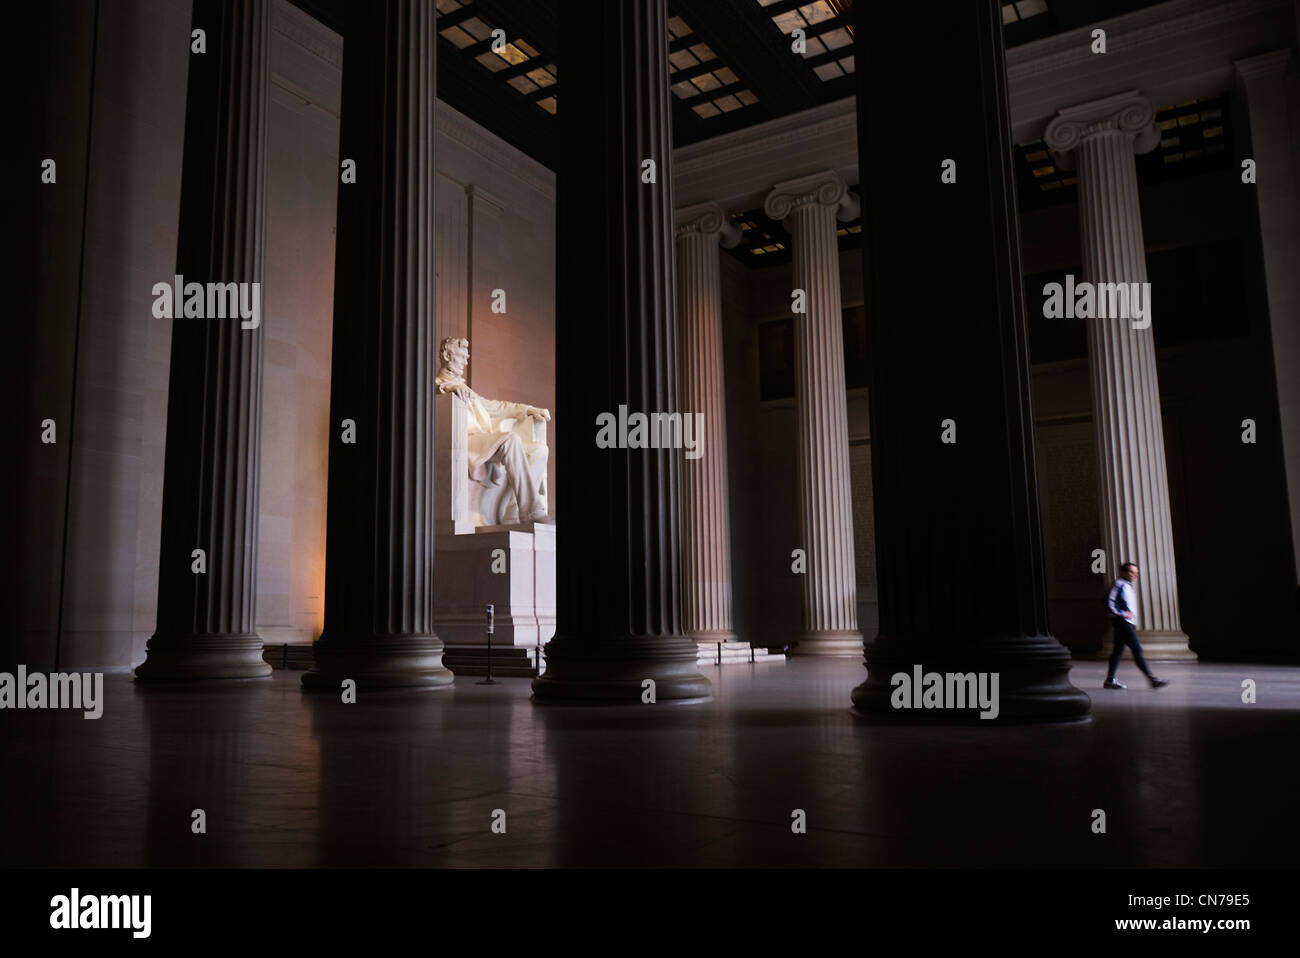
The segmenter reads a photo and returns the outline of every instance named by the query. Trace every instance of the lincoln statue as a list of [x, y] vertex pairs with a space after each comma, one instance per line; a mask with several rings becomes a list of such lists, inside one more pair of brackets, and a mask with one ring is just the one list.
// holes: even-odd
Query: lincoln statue
[[466, 404], [468, 415], [468, 434], [467, 441], [470, 478], [480, 482], [488, 481], [491, 464], [500, 464], [504, 469], [508, 487], [517, 501], [519, 521], [546, 521], [548, 512], [546, 478], [549, 449], [545, 442], [534, 442], [520, 435], [516, 428], [523, 418], [548, 422], [552, 416], [548, 410], [526, 404], [482, 398], [465, 382], [465, 370], [469, 360], [468, 340], [449, 336], [441, 344], [441, 364], [436, 379], [439, 392], [453, 394]]

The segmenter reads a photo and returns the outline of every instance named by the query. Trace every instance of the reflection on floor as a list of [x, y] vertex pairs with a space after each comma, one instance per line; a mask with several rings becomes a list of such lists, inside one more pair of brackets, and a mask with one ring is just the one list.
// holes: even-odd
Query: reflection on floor
[[[268, 681], [183, 688], [136, 687], [126, 675], [106, 676], [104, 718], [86, 722], [79, 712], [0, 712], [0, 865], [111, 866], [178, 865], [221, 866], [409, 865], [414, 866], [896, 866], [961, 865], [1292, 866], [1300, 850], [1300, 827], [1294, 814], [1300, 779], [1295, 750], [1300, 724], [1300, 668], [1161, 665], [1172, 686], [1150, 691], [1127, 660], [1120, 672], [1128, 691], [1101, 691], [1104, 663], [1076, 664], [1073, 680], [1094, 698], [1092, 722], [1058, 726], [945, 729], [865, 725], [848, 712], [849, 692], [864, 674], [857, 661], [796, 659], [779, 669], [742, 665], [708, 669], [716, 695], [706, 703], [593, 709], [533, 706], [526, 678], [486, 687], [461, 679], [449, 692], [363, 694], [358, 705], [300, 692], [297, 672], [278, 671]], [[1258, 704], [1241, 704], [1242, 678], [1258, 682]], [[206, 812], [207, 834], [190, 831], [194, 809]], [[807, 834], [791, 833], [795, 809], [807, 813]], [[1106, 835], [1093, 834], [1093, 809], [1106, 811]], [[506, 834], [490, 830], [496, 809], [505, 811]]]

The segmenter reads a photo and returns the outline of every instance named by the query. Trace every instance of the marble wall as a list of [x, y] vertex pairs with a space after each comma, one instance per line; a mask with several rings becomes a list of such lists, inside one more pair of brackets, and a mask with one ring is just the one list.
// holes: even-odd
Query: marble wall
[[174, 275], [190, 24], [190, 3], [165, 0], [121, 0], [111, 16], [98, 17], [79, 335], [76, 352], [75, 431], [73, 435], [60, 664], [76, 668], [123, 669], [142, 660], [155, 608], [170, 331], [168, 322], [152, 317], [152, 285]]
[[[1289, 651], [1286, 624], [1296, 620], [1287, 578], [1291, 572], [1283, 464], [1276, 443], [1252, 448], [1239, 443], [1240, 420], [1249, 415], [1271, 436], [1277, 414], [1258, 250], [1258, 224], [1243, 198], [1213, 175], [1171, 181], [1142, 191], [1143, 215], [1149, 258], [1180, 249], [1200, 250], [1173, 274], [1163, 273], [1160, 281], [1204, 293], [1155, 289], [1156, 321], [1165, 331], [1191, 322], [1196, 335], [1159, 350], [1158, 361], [1183, 623], [1196, 651], [1207, 658], [1274, 658]], [[790, 266], [775, 265], [729, 281], [746, 293], [723, 298], [729, 341], [728, 393], [733, 434], [754, 437], [756, 451], [732, 448], [733, 524], [755, 526], [738, 558], [735, 573], [736, 621], [750, 623], [752, 642], [780, 646], [799, 631], [800, 593], [788, 559], [798, 535], [795, 453], [797, 440], [793, 398], [737, 405], [758, 391], [758, 325], [788, 315]], [[1078, 357], [1031, 367], [1038, 474], [1050, 619], [1055, 635], [1081, 655], [1100, 649], [1108, 629], [1101, 600], [1118, 557], [1108, 557], [1107, 575], [1091, 573], [1092, 550], [1100, 546], [1096, 467], [1088, 367], [1081, 340]], [[877, 629], [871, 545], [870, 432], [866, 389], [847, 392], [860, 628], [869, 642]], [[1080, 246], [1077, 207], [1063, 203], [1021, 217], [1025, 274], [1078, 269]], [[861, 254], [841, 253], [842, 300], [846, 309], [863, 301]], [[1212, 293], [1230, 304], [1218, 322], [1178, 312], [1192, 298]], [[757, 524], [739, 496], [736, 475], [752, 475], [764, 510]], [[1216, 255], [1240, 256], [1240, 268], [1216, 267]], [[1246, 573], [1224, 579], [1225, 561]], [[1229, 282], [1234, 287], [1225, 294], [1212, 288]], [[1226, 502], [1237, 519], [1225, 521]], [[1030, 310], [1041, 301], [1031, 289]]]
[[[801, 628], [802, 591], [798, 574], [792, 571], [791, 551], [800, 547], [797, 480], [797, 431], [794, 398], [759, 401], [758, 327], [763, 323], [788, 317], [792, 276], [790, 263], [751, 271], [724, 252], [724, 277], [737, 268], [742, 273], [729, 284], [724, 278], [724, 318], [728, 339], [728, 356], [738, 357], [727, 365], [733, 528], [745, 527], [750, 547], [736, 553], [739, 560], [733, 582], [733, 599], [739, 637], [761, 646], [780, 647], [791, 643]], [[869, 464], [860, 447], [869, 442], [870, 432], [866, 389], [849, 389], [847, 403], [855, 525], [859, 528], [871, 497]], [[842, 305], [848, 308], [863, 304], [861, 253], [847, 250], [840, 255]], [[864, 571], [857, 570], [859, 627], [870, 639], [877, 619], [874, 586], [864, 588]], [[874, 542], [867, 544], [855, 535], [855, 554], [861, 554], [868, 568], [874, 568]], [[761, 515], [738, 507], [738, 492], [744, 491], [762, 502]], [[727, 293], [731, 285], [747, 290], [744, 299]], [[731, 437], [748, 437], [754, 449]], [[739, 630], [742, 622], [749, 622], [750, 633]], [[743, 463], [750, 463], [744, 472], [737, 472]], [[747, 405], [738, 405], [742, 397], [748, 397]], [[733, 541], [743, 533], [733, 531]]]
[[326, 494], [329, 442], [329, 385], [333, 313], [334, 238], [339, 170], [338, 142], [343, 44], [341, 38], [283, 0], [277, 0], [273, 13], [271, 107], [268, 126], [267, 253], [264, 293], [263, 394], [259, 499], [257, 630], [267, 643], [312, 641], [323, 626]]
[[[1141, 190], [1143, 224], [1153, 285], [1153, 314], [1182, 627], [1202, 659], [1283, 659], [1297, 654], [1289, 637], [1297, 626], [1292, 588], [1285, 476], [1278, 443], [1241, 444], [1240, 421], [1255, 418], [1263, 435], [1276, 435], [1278, 415], [1257, 217], [1233, 170], [1224, 175], [1208, 174], [1171, 180]], [[1096, 466], [1087, 358], [1037, 364], [1032, 371], [1040, 493], [1048, 572], [1051, 621], [1055, 634], [1083, 654], [1110, 640], [1100, 598], [1120, 557], [1108, 557], [1107, 575], [1091, 574], [1089, 555], [1099, 544], [1095, 478], [1083, 479]], [[1071, 203], [1022, 216], [1025, 273], [1078, 269], [1078, 217]], [[1157, 261], [1181, 250], [1189, 253], [1174, 271], [1157, 267]], [[1213, 313], [1197, 307], [1198, 300], [1216, 304]], [[1035, 290], [1028, 290], [1031, 307], [1040, 300]]]
[[[438, 104], [436, 162], [439, 173], [436, 247], [439, 336], [454, 335], [469, 338], [471, 355], [468, 374], [471, 387], [487, 398], [525, 402], [555, 411], [555, 174], [446, 105]], [[553, 516], [562, 491], [555, 487], [556, 431], [553, 424], [548, 431], [551, 452], [548, 470], [549, 508]], [[504, 291], [504, 314], [493, 310], [494, 290]]]
[[[60, 169], [68, 224], [79, 220], [78, 166], [84, 179], [85, 259], [79, 303], [65, 281], [60, 326], [33, 334], [51, 339], [39, 360], [53, 385], [41, 398], [61, 421], [76, 416], [76, 434], [23, 474], [53, 476], [21, 533], [33, 554], [69, 558], [28, 572], [34, 595], [17, 620], [32, 661], [52, 658], [55, 630], [62, 619], [61, 662], [68, 667], [126, 668], [139, 662], [154, 619], [170, 335], [167, 323], [151, 319], [149, 287], [173, 272], [188, 56], [189, 3], [166, 0], [121, 0], [99, 21], [89, 143], [71, 143]], [[320, 634], [323, 589], [328, 393], [342, 41], [283, 0], [276, 0], [273, 42], [257, 626], [269, 641], [305, 641]], [[554, 408], [555, 175], [448, 107], [438, 106], [436, 261], [438, 334], [470, 337], [470, 382], [481, 394]], [[1286, 566], [1286, 522], [1277, 462], [1247, 459], [1220, 440], [1246, 407], [1267, 419], [1271, 383], [1261, 278], [1248, 271], [1237, 320], [1250, 327], [1243, 337], [1161, 353], [1160, 370], [1185, 626], [1196, 649], [1268, 650], [1269, 635], [1233, 636], [1231, 607], [1260, 603], [1214, 588], [1222, 555], [1246, 552], [1270, 591], [1269, 568]], [[736, 629], [743, 640], [782, 646], [799, 631], [800, 584], [790, 569], [790, 551], [799, 546], [793, 400], [758, 401], [758, 324], [788, 313], [789, 266], [752, 271], [722, 253]], [[1045, 545], [1054, 628], [1070, 645], [1087, 650], [1103, 626], [1085, 553], [1096, 519], [1087, 364], [1069, 360], [1033, 369]], [[1249, 260], [1259, 228], [1216, 188], [1200, 183], [1143, 192], [1143, 218], [1151, 250], [1236, 237]], [[859, 626], [869, 641], [876, 623], [872, 582], [869, 418], [865, 389], [847, 395], [857, 547]], [[1025, 272], [1072, 268], [1079, 259], [1077, 212], [1067, 204], [1024, 217]], [[863, 303], [861, 256], [856, 250], [841, 255], [844, 306]], [[1262, 533], [1246, 536], [1220, 520], [1226, 502]], [[62, 487], [70, 457], [68, 544], [62, 554]], [[1217, 382], [1234, 384], [1229, 402], [1205, 385]], [[61, 286], [48, 276], [37, 286], [53, 298]], [[496, 289], [505, 291], [506, 313], [491, 309]], [[552, 514], [560, 496], [551, 472]]]
[[[276, 0], [269, 175], [266, 344], [261, 467], [257, 626], [267, 643], [314, 641], [323, 626], [326, 485], [330, 431], [328, 418], [335, 223], [339, 168], [338, 139], [343, 44], [340, 38], [283, 0]], [[554, 408], [554, 174], [447, 106], [437, 104], [435, 247], [437, 337], [466, 336], [471, 340], [470, 383], [481, 394]], [[551, 511], [556, 509], [554, 428], [550, 471]], [[505, 291], [505, 313], [493, 312], [493, 290]]]
[[[36, 285], [43, 315], [55, 317], [28, 351], [38, 359], [29, 389], [16, 388], [16, 407], [57, 419], [60, 443], [24, 458], [23, 477], [47, 476], [40, 490], [27, 488], [22, 499], [38, 507], [15, 527], [15, 538], [36, 558], [20, 584], [30, 595], [16, 606], [17, 629], [7, 656], [52, 667], [58, 644], [62, 667], [124, 670], [140, 663], [155, 623], [170, 340], [170, 325], [151, 316], [151, 286], [174, 274], [191, 5], [170, 0], [122, 0], [98, 22], [98, 35], [73, 36], [84, 18], [52, 8], [50, 22], [63, 31], [68, 63], [55, 63], [51, 72], [68, 80], [95, 46], [95, 73], [53, 88], [69, 112], [91, 115], [90, 137], [65, 137], [59, 173], [68, 188], [39, 212], [48, 227], [59, 215], [61, 246], [47, 255], [47, 277]], [[342, 40], [284, 0], [274, 0], [271, 105], [268, 128], [268, 190], [257, 627], [270, 643], [311, 641], [322, 627], [330, 360]], [[437, 115], [438, 199], [436, 247], [438, 334], [469, 335], [473, 352], [470, 381], [482, 394], [554, 408], [554, 174], [441, 103]], [[83, 207], [85, 256], [80, 303], [75, 299]], [[71, 463], [66, 552], [61, 543], [69, 459]], [[491, 310], [494, 289], [506, 290], [506, 313]]]
[[[6, 324], [6, 372], [0, 380], [9, 400], [11, 441], [0, 481], [18, 507], [0, 510], [4, 549], [0, 554], [0, 612], [8, 626], [0, 632], [0, 669], [11, 671], [20, 662], [48, 671], [57, 658], [67, 486], [73, 439], [73, 402], [80, 304], [78, 275], [84, 232], [90, 131], [87, 124], [66, 122], [66, 116], [88, 117], [93, 97], [92, 62], [97, 35], [78, 0], [54, 0], [30, 11], [44, 34], [59, 40], [33, 50], [31, 84], [11, 91], [7, 103], [15, 123], [25, 125], [29, 135], [13, 137], [14, 168], [40, 171], [46, 159], [56, 160], [55, 183], [7, 192], [5, 214], [15, 233], [30, 226], [30, 241], [10, 253], [10, 266], [32, 280], [11, 293], [9, 304], [16, 321]], [[45, 433], [51, 420], [56, 433], [51, 438]]]
[[778, 601], [760, 594], [767, 522], [757, 519], [764, 513], [760, 482], [765, 470], [759, 455], [761, 448], [758, 432], [760, 423], [751, 411], [758, 406], [758, 339], [748, 329], [750, 313], [750, 271], [733, 257], [720, 252], [720, 271], [723, 329], [724, 404], [728, 445], [727, 457], [731, 538], [733, 629], [743, 641], [757, 636], [769, 617], [780, 613]]

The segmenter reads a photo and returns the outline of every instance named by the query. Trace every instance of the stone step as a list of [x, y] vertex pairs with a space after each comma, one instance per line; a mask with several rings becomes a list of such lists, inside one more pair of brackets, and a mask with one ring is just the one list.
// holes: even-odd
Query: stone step
[[[535, 665], [536, 647], [494, 646], [491, 652], [492, 676], [513, 677], [532, 677], [536, 675]], [[444, 665], [456, 675], [486, 675], [488, 660], [487, 646], [448, 646], [444, 654]]]
[[[717, 643], [700, 643], [698, 660], [699, 664], [765, 664], [786, 662], [786, 657], [779, 652], [771, 652], [761, 647], [750, 647], [749, 643], [721, 643], [721, 650]], [[526, 677], [535, 675], [535, 647], [494, 647], [492, 651], [493, 673], [497, 675]], [[308, 643], [276, 643], [264, 645], [263, 659], [276, 669], [305, 670], [313, 665], [312, 645]], [[449, 646], [444, 655], [444, 664], [456, 674], [486, 675], [487, 651], [485, 646]]]
[[698, 642], [699, 653], [697, 661], [701, 664], [727, 665], [753, 662], [754, 664], [765, 663], [786, 662], [786, 657], [779, 652], [773, 653], [762, 647], [753, 647], [747, 642], [734, 642], [714, 643]]
[[311, 643], [275, 643], [264, 645], [263, 654], [263, 659], [275, 669], [305, 670], [311, 668], [313, 664], [313, 647]]

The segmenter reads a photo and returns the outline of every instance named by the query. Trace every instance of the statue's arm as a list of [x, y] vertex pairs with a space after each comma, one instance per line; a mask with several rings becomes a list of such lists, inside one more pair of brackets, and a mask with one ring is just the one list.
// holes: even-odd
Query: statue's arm
[[521, 404], [500, 400], [491, 400], [480, 397], [480, 400], [491, 417], [495, 420], [512, 417], [516, 418], [523, 416], [525, 407]]
[[499, 400], [491, 400], [481, 399], [493, 419], [530, 417], [544, 421], [550, 421], [550, 414], [548, 410], [526, 404]]
[[440, 394], [450, 393], [459, 397], [467, 404], [471, 403], [475, 395], [471, 389], [461, 380], [449, 378], [437, 378], [436, 383], [437, 389]]

